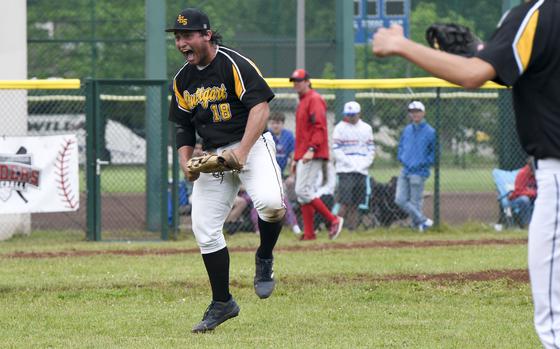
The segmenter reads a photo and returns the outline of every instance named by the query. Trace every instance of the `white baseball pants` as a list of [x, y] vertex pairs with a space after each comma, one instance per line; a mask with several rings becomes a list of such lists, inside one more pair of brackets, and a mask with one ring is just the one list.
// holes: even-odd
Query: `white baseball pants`
[[536, 178], [538, 189], [538, 193], [533, 214], [529, 228], [528, 255], [529, 269], [534, 307], [534, 324], [544, 348], [560, 348], [560, 160], [554, 159], [537, 160]]
[[[260, 137], [250, 151], [244, 168], [238, 173], [225, 172], [223, 177], [202, 173], [194, 183], [192, 197], [192, 228], [202, 254], [212, 253], [224, 248], [226, 244], [222, 229], [226, 218], [230, 212], [241, 183], [251, 198], [260, 218], [268, 222], [276, 222], [283, 218], [285, 210], [283, 199], [283, 190], [280, 170], [275, 157], [275, 144], [271, 134], [267, 132]], [[220, 154], [223, 150], [236, 148], [239, 143], [235, 143], [218, 149], [214, 152]]]

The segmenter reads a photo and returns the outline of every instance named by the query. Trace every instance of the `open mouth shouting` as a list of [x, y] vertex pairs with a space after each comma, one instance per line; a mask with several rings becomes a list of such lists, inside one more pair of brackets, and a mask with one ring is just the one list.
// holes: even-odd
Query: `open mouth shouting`
[[190, 49], [185, 49], [187, 50], [182, 51], [183, 54], [186, 59], [189, 63], [193, 63], [195, 56], [194, 51]]

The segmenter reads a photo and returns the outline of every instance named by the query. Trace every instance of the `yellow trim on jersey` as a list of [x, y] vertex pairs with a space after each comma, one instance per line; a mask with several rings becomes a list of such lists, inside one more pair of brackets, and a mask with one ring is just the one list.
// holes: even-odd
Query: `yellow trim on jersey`
[[246, 58], [246, 59], [257, 72], [261, 77], [263, 76], [261, 72], [254, 62], [253, 63], [250, 59]]
[[531, 16], [520, 37], [515, 47], [516, 51], [521, 63], [523, 72], [527, 67], [530, 60], [533, 47], [534, 39], [538, 22], [539, 14], [539, 10], [536, 10]]
[[235, 91], [238, 98], [241, 99], [241, 97], [245, 91], [242, 83], [236, 68], [235, 65], [232, 64], [232, 68], [234, 81], [235, 85]]
[[189, 111], [187, 104], [185, 100], [181, 94], [178, 90], [176, 83], [176, 80], [174, 80], [173, 83], [173, 89], [178, 102], [179, 107], [184, 110], [187, 111]]

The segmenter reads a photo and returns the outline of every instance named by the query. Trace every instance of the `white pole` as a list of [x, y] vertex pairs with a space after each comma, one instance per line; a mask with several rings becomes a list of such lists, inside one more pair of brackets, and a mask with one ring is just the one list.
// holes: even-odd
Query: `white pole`
[[[26, 1], [0, 1], [0, 32], [3, 33], [0, 38], [0, 80], [22, 80], [27, 79], [27, 24]], [[0, 135], [12, 136], [16, 135], [24, 137], [27, 133], [27, 90], [0, 90]], [[30, 233], [31, 225], [30, 214], [0, 214], [0, 240], [9, 239], [14, 233]], [[17, 150], [10, 149], [14, 155]], [[0, 153], [6, 150], [0, 149]]]

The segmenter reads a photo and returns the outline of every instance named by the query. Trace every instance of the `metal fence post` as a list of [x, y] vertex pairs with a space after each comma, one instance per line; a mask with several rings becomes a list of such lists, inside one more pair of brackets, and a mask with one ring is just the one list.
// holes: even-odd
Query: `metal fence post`
[[172, 124], [168, 125], [170, 140], [170, 146], [172, 153], [172, 186], [171, 190], [172, 204], [172, 222], [173, 238], [177, 239], [178, 228], [179, 224], [179, 214], [178, 210], [179, 206], [179, 196], [178, 189], [180, 178], [178, 159], [178, 154], [176, 150], [176, 138], [175, 129]]
[[498, 152], [499, 168], [507, 170], [512, 170], [525, 166], [527, 155], [521, 146], [516, 130], [514, 113], [510, 108], [513, 102], [512, 101], [511, 90], [500, 90], [498, 99], [499, 107], [498, 124], [502, 126], [498, 130]]
[[[161, 188], [160, 186], [161, 194], [161, 239], [164, 240], [168, 240], [168, 232], [169, 228], [168, 217], [168, 189], [169, 185], [168, 162], [168, 121], [167, 116], [168, 112], [167, 97], [169, 93], [167, 87], [167, 82], [163, 82], [160, 86], [161, 116], [160, 114], [161, 124], [160, 156], [161, 182]], [[171, 207], [173, 216], [175, 213], [175, 209]], [[171, 206], [177, 206], [174, 201]]]
[[438, 87], [436, 91], [436, 104], [435, 127], [436, 132], [435, 149], [434, 180], [434, 222], [435, 226], [440, 226], [440, 150], [439, 137], [441, 126], [441, 97], [440, 93], [442, 89]]
[[[346, 39], [353, 37], [353, 2], [342, 0], [336, 0], [336, 64], [335, 68], [336, 72], [336, 77], [340, 79], [355, 78], [355, 46], [353, 40]], [[342, 113], [344, 103], [351, 101], [355, 99], [355, 90], [337, 89], [335, 95], [336, 95], [335, 114], [335, 124], [342, 120]]]
[[98, 111], [99, 108], [97, 99], [98, 87], [96, 81], [89, 78], [86, 81], [86, 89], [85, 93], [86, 97], [86, 174], [87, 196], [87, 239], [93, 241], [99, 241], [101, 237], [100, 230], [100, 185], [97, 160], [98, 160], [97, 143], [98, 144], [96, 128], [99, 122]]

